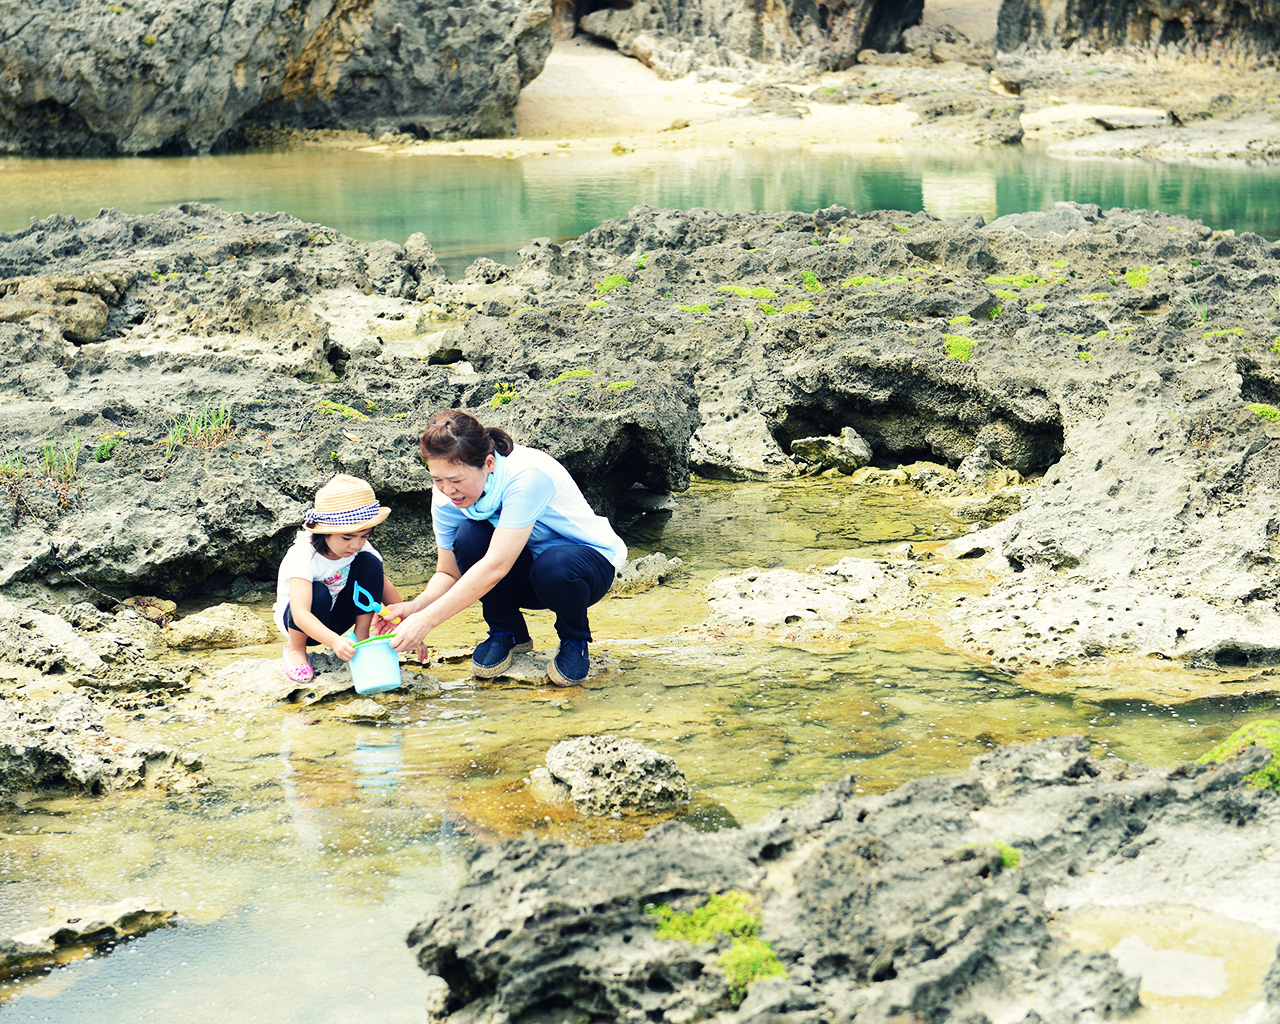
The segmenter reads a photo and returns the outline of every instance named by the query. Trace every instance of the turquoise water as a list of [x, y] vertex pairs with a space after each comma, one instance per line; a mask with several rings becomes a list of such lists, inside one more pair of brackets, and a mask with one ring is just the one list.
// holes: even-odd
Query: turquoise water
[[797, 149], [724, 153], [695, 151], [651, 154], [565, 153], [516, 159], [422, 156], [342, 151], [305, 151], [196, 157], [71, 160], [0, 158], [0, 231], [15, 231], [53, 213], [90, 217], [106, 206], [142, 214], [187, 201], [209, 202], [236, 211], [284, 211], [366, 241], [385, 239], [402, 242], [415, 231], [427, 235], [450, 277], [456, 279], [478, 255], [514, 264], [519, 249], [536, 237], [570, 238], [637, 205], [743, 211], [813, 210], [836, 204], [857, 210], [900, 209], [950, 217], [979, 213], [987, 218], [1046, 207], [1063, 200], [1185, 213], [1216, 228], [1254, 231], [1268, 238], [1280, 238], [1280, 167], [1201, 167], [1121, 161], [1061, 161], [1021, 148], [963, 156], [890, 149], [867, 155], [852, 148], [837, 155]]

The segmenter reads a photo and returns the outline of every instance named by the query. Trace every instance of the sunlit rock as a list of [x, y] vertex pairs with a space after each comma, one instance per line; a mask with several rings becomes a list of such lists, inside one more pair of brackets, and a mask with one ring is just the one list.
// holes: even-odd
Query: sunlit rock
[[205, 784], [201, 759], [158, 743], [135, 743], [107, 733], [103, 725], [103, 713], [82, 694], [63, 695], [33, 706], [9, 702], [0, 703], [0, 791], [7, 802], [20, 802], [31, 797], [52, 793], [93, 796], [119, 790], [142, 788], [184, 793]]
[[662, 812], [675, 810], [689, 800], [689, 785], [672, 757], [650, 749], [632, 738], [607, 735], [582, 737], [557, 743], [546, 754], [546, 767], [534, 769], [532, 776], [534, 791], [545, 798], [569, 800], [578, 812], [589, 815], [605, 815], [629, 812]]
[[170, 624], [163, 630], [161, 637], [169, 647], [187, 649], [226, 648], [252, 646], [268, 642], [276, 633], [275, 628], [250, 609], [240, 605], [223, 603], [182, 618]]

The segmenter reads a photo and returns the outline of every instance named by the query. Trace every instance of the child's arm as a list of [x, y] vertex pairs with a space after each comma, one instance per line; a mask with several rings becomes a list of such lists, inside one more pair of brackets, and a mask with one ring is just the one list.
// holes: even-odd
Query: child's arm
[[398, 590], [384, 574], [383, 585], [381, 600], [384, 605], [389, 605], [400, 602], [402, 598]]
[[332, 649], [342, 661], [349, 661], [354, 653], [354, 644], [347, 638], [335, 632], [323, 624], [311, 611], [312, 580], [293, 576], [290, 580], [290, 596], [289, 603], [290, 611], [296, 627], [313, 639]]

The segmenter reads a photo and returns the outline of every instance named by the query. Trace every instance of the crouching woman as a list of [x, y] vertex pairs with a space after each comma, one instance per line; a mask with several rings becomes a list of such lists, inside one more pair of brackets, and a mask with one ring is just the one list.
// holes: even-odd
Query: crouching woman
[[590, 607], [605, 595], [626, 559], [626, 546], [605, 518], [595, 514], [567, 470], [548, 453], [516, 444], [503, 429], [485, 427], [466, 411], [450, 410], [430, 417], [419, 444], [433, 481], [432, 520], [438, 551], [437, 570], [419, 597], [389, 607], [374, 628], [388, 627], [397, 616], [402, 617], [391, 645], [401, 653], [415, 649], [433, 629], [479, 600], [489, 634], [473, 653], [472, 672], [481, 679], [499, 676], [510, 666], [513, 654], [533, 649], [524, 610], [551, 610], [560, 647], [546, 668], [550, 680], [559, 685], [579, 684], [589, 676]]

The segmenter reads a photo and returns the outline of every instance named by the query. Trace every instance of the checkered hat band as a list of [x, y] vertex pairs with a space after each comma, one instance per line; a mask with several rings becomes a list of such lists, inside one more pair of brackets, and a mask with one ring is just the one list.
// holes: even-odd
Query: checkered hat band
[[328, 526], [361, 525], [376, 517], [381, 507], [377, 501], [372, 504], [354, 509], [328, 513], [317, 512], [314, 508], [307, 511], [305, 519], [307, 525], [319, 524]]

